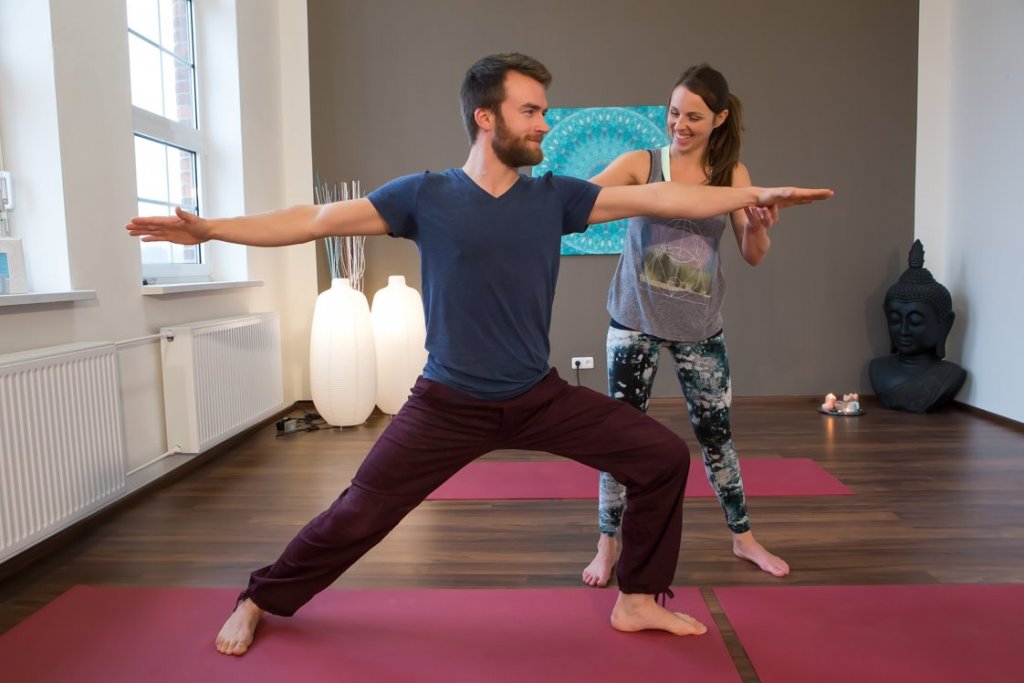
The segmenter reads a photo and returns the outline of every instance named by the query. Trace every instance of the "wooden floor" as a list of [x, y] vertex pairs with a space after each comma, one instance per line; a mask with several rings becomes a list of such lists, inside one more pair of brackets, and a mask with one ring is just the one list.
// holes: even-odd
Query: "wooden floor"
[[[733, 557], [722, 513], [713, 498], [686, 501], [682, 552], [674, 585], [700, 587], [745, 681], [758, 680], [710, 590], [714, 586], [760, 585], [1024, 582], [1024, 432], [955, 407], [927, 417], [887, 411], [868, 401], [862, 418], [837, 418], [818, 414], [814, 398], [738, 399], [733, 410], [734, 436], [742, 458], [811, 457], [855, 491], [856, 496], [754, 499], [750, 507], [755, 534], [794, 567], [790, 578], [778, 580]], [[272, 560], [296, 531], [337, 496], [389, 419], [376, 414], [365, 427], [276, 436], [272, 424], [182, 480], [141, 499], [63, 549], [0, 583], [0, 632], [4, 632], [71, 586], [242, 586], [250, 570]], [[337, 582], [337, 587], [568, 587], [580, 585], [579, 574], [592, 555], [596, 541], [596, 505], [590, 501], [524, 501], [520, 502], [427, 502], [411, 514], [392, 534]], [[650, 413], [695, 444], [680, 400], [664, 399], [654, 401]], [[548, 456], [506, 451], [490, 458], [519, 459]]]

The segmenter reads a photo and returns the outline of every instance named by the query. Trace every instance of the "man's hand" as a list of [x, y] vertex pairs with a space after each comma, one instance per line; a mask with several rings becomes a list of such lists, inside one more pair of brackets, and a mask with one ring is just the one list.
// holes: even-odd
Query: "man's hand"
[[812, 189], [792, 187], [779, 187], [775, 188], [761, 188], [756, 197], [756, 207], [769, 207], [774, 206], [780, 209], [826, 199], [832, 197], [834, 193], [831, 189]]
[[175, 209], [176, 216], [134, 217], [125, 227], [131, 236], [140, 236], [144, 242], [164, 241], [185, 245], [193, 245], [208, 241], [209, 223], [205, 220], [180, 208]]

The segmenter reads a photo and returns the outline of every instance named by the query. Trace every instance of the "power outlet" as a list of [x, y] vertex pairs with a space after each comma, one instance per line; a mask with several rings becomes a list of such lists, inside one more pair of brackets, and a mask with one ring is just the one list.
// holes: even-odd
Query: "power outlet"
[[571, 367], [574, 369], [594, 369], [594, 361], [593, 357], [572, 357], [571, 362]]

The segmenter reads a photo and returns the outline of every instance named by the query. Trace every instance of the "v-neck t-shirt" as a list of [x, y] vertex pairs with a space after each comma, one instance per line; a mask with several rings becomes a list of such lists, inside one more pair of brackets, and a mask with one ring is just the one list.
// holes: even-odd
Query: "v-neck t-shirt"
[[503, 400], [525, 392], [547, 374], [550, 351], [549, 333], [552, 307], [559, 268], [561, 235], [584, 231], [601, 187], [583, 180], [547, 173], [539, 177], [521, 175], [500, 197], [489, 194], [459, 168], [436, 172], [425, 172], [394, 179], [367, 196], [389, 227], [390, 235], [415, 241], [420, 253], [428, 357], [423, 376], [479, 398]]

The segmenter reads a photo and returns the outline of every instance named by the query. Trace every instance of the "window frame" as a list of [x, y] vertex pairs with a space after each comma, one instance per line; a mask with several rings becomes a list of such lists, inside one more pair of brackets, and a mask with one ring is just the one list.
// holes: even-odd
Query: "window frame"
[[[203, 103], [201, 99], [201, 61], [198, 52], [199, 41], [197, 35], [201, 29], [197, 26], [195, 0], [186, 0], [188, 8], [189, 33], [193, 98], [193, 113], [194, 123], [183, 123], [132, 104], [133, 116], [133, 141], [136, 136], [193, 154], [195, 158], [196, 213], [201, 215], [206, 193], [205, 168], [208, 156], [208, 145], [203, 129]], [[143, 281], [147, 284], [166, 284], [211, 281], [213, 272], [209, 251], [199, 244], [199, 263], [145, 263], [140, 257]], [[169, 54], [166, 48], [132, 29], [126, 23], [126, 40], [133, 36], [160, 50], [161, 54]], [[138, 202], [141, 198], [136, 184], [135, 195]], [[172, 54], [173, 59], [181, 59]]]

